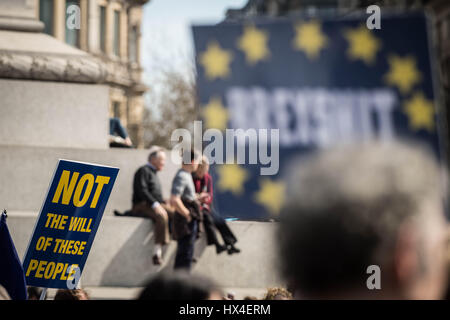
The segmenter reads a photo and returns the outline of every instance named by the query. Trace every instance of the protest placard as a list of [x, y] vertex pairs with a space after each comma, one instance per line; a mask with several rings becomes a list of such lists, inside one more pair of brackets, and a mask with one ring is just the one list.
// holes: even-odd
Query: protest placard
[[86, 163], [64, 160], [59, 160], [57, 166], [28, 247], [23, 264], [27, 285], [48, 288], [74, 288], [79, 280], [92, 245], [109, 197], [119, 170], [118, 168]]

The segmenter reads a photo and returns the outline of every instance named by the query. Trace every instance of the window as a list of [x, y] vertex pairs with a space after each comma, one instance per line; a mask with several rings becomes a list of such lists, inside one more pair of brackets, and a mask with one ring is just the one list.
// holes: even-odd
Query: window
[[120, 11], [115, 10], [114, 13], [114, 30], [113, 47], [113, 51], [114, 55], [119, 56], [120, 56]]
[[[72, 5], [76, 5], [79, 9], [80, 7], [80, 1], [78, 0], [66, 0], [65, 13], [66, 18], [65, 21], [65, 42], [70, 45], [77, 47], [81, 46], [80, 45], [79, 32], [80, 30], [76, 28], [68, 28], [67, 23], [67, 19], [69, 16], [67, 13], [67, 8], [71, 6]], [[75, 19], [80, 19], [79, 15], [78, 17], [75, 17]], [[57, 0], [60, 1], [62, 0]]]
[[43, 32], [50, 35], [53, 35], [53, 17], [54, 15], [53, 0], [40, 0], [39, 5], [39, 19], [45, 24]]
[[105, 36], [106, 28], [106, 7], [104, 6], [100, 6], [100, 35], [99, 33], [100, 39], [100, 49], [102, 52], [106, 52], [106, 34]]
[[119, 120], [121, 115], [120, 108], [120, 102], [116, 101], [114, 101], [113, 104], [113, 117], [115, 118], [119, 118]]
[[138, 56], [137, 52], [138, 48], [138, 25], [137, 27], [136, 25], [131, 28], [129, 39], [129, 58], [130, 62], [138, 62]]

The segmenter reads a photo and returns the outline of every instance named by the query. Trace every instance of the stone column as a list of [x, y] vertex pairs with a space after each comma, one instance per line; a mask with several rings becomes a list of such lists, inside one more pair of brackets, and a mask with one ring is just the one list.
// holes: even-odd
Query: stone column
[[80, 49], [86, 51], [88, 50], [88, 31], [89, 33], [88, 24], [88, 0], [80, 0], [81, 21], [80, 32]]
[[54, 32], [53, 30], [54, 37], [63, 42], [65, 41], [65, 15], [66, 17], [65, 10], [65, 1], [63, 0], [58, 0], [54, 1]]

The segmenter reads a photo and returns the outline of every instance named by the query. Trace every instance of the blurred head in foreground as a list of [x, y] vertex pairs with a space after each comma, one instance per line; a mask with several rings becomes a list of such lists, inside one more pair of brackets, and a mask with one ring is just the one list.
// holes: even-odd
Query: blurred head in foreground
[[71, 290], [67, 289], [59, 289], [56, 294], [54, 298], [54, 300], [89, 300], [89, 297], [86, 291], [82, 289], [75, 289]]
[[210, 280], [206, 278], [184, 272], [178, 272], [171, 274], [159, 274], [150, 280], [145, 287], [138, 298], [140, 300], [222, 300], [222, 295], [221, 290]]
[[11, 298], [10, 298], [8, 293], [5, 288], [1, 285], [0, 286], [0, 300], [11, 300]]
[[38, 287], [31, 286], [27, 286], [27, 290], [28, 300], [39, 300], [40, 298], [41, 292], [42, 294], [42, 289]]
[[269, 288], [266, 293], [263, 299], [264, 300], [291, 300], [292, 298], [292, 294], [287, 290], [284, 288], [277, 287], [273, 288]]
[[[340, 299], [438, 299], [442, 297], [445, 284], [445, 265], [446, 223], [443, 211], [443, 191], [439, 168], [426, 151], [410, 145], [393, 143], [385, 144], [372, 143], [357, 146], [341, 148], [324, 152], [305, 160], [288, 185], [288, 198], [281, 216], [280, 240], [284, 277], [295, 289], [295, 298]], [[379, 289], [369, 289], [376, 281], [376, 271], [367, 271], [370, 265], [379, 266]]]

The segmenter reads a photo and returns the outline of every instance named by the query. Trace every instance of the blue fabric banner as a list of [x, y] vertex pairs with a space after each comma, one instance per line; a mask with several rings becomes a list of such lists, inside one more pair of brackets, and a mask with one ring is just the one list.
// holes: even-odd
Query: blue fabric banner
[[[429, 146], [437, 157], [441, 158], [436, 96], [426, 17], [421, 13], [382, 15], [381, 29], [368, 29], [366, 23], [367, 15], [339, 18], [323, 17], [252, 21], [193, 27], [196, 55], [198, 97], [204, 130], [203, 141], [209, 140], [212, 144], [204, 143], [207, 151], [214, 149], [211, 144], [224, 145], [223, 152], [210, 152], [215, 163], [212, 167], [215, 189], [215, 206], [223, 216], [251, 220], [263, 220], [276, 217], [282, 205], [285, 191], [283, 176], [289, 175], [289, 165], [295, 158], [301, 166], [301, 157], [310, 151], [345, 144], [376, 139], [389, 142], [398, 139], [410, 139]], [[246, 153], [240, 155], [239, 150], [243, 145]], [[217, 130], [224, 135], [220, 138]]]

